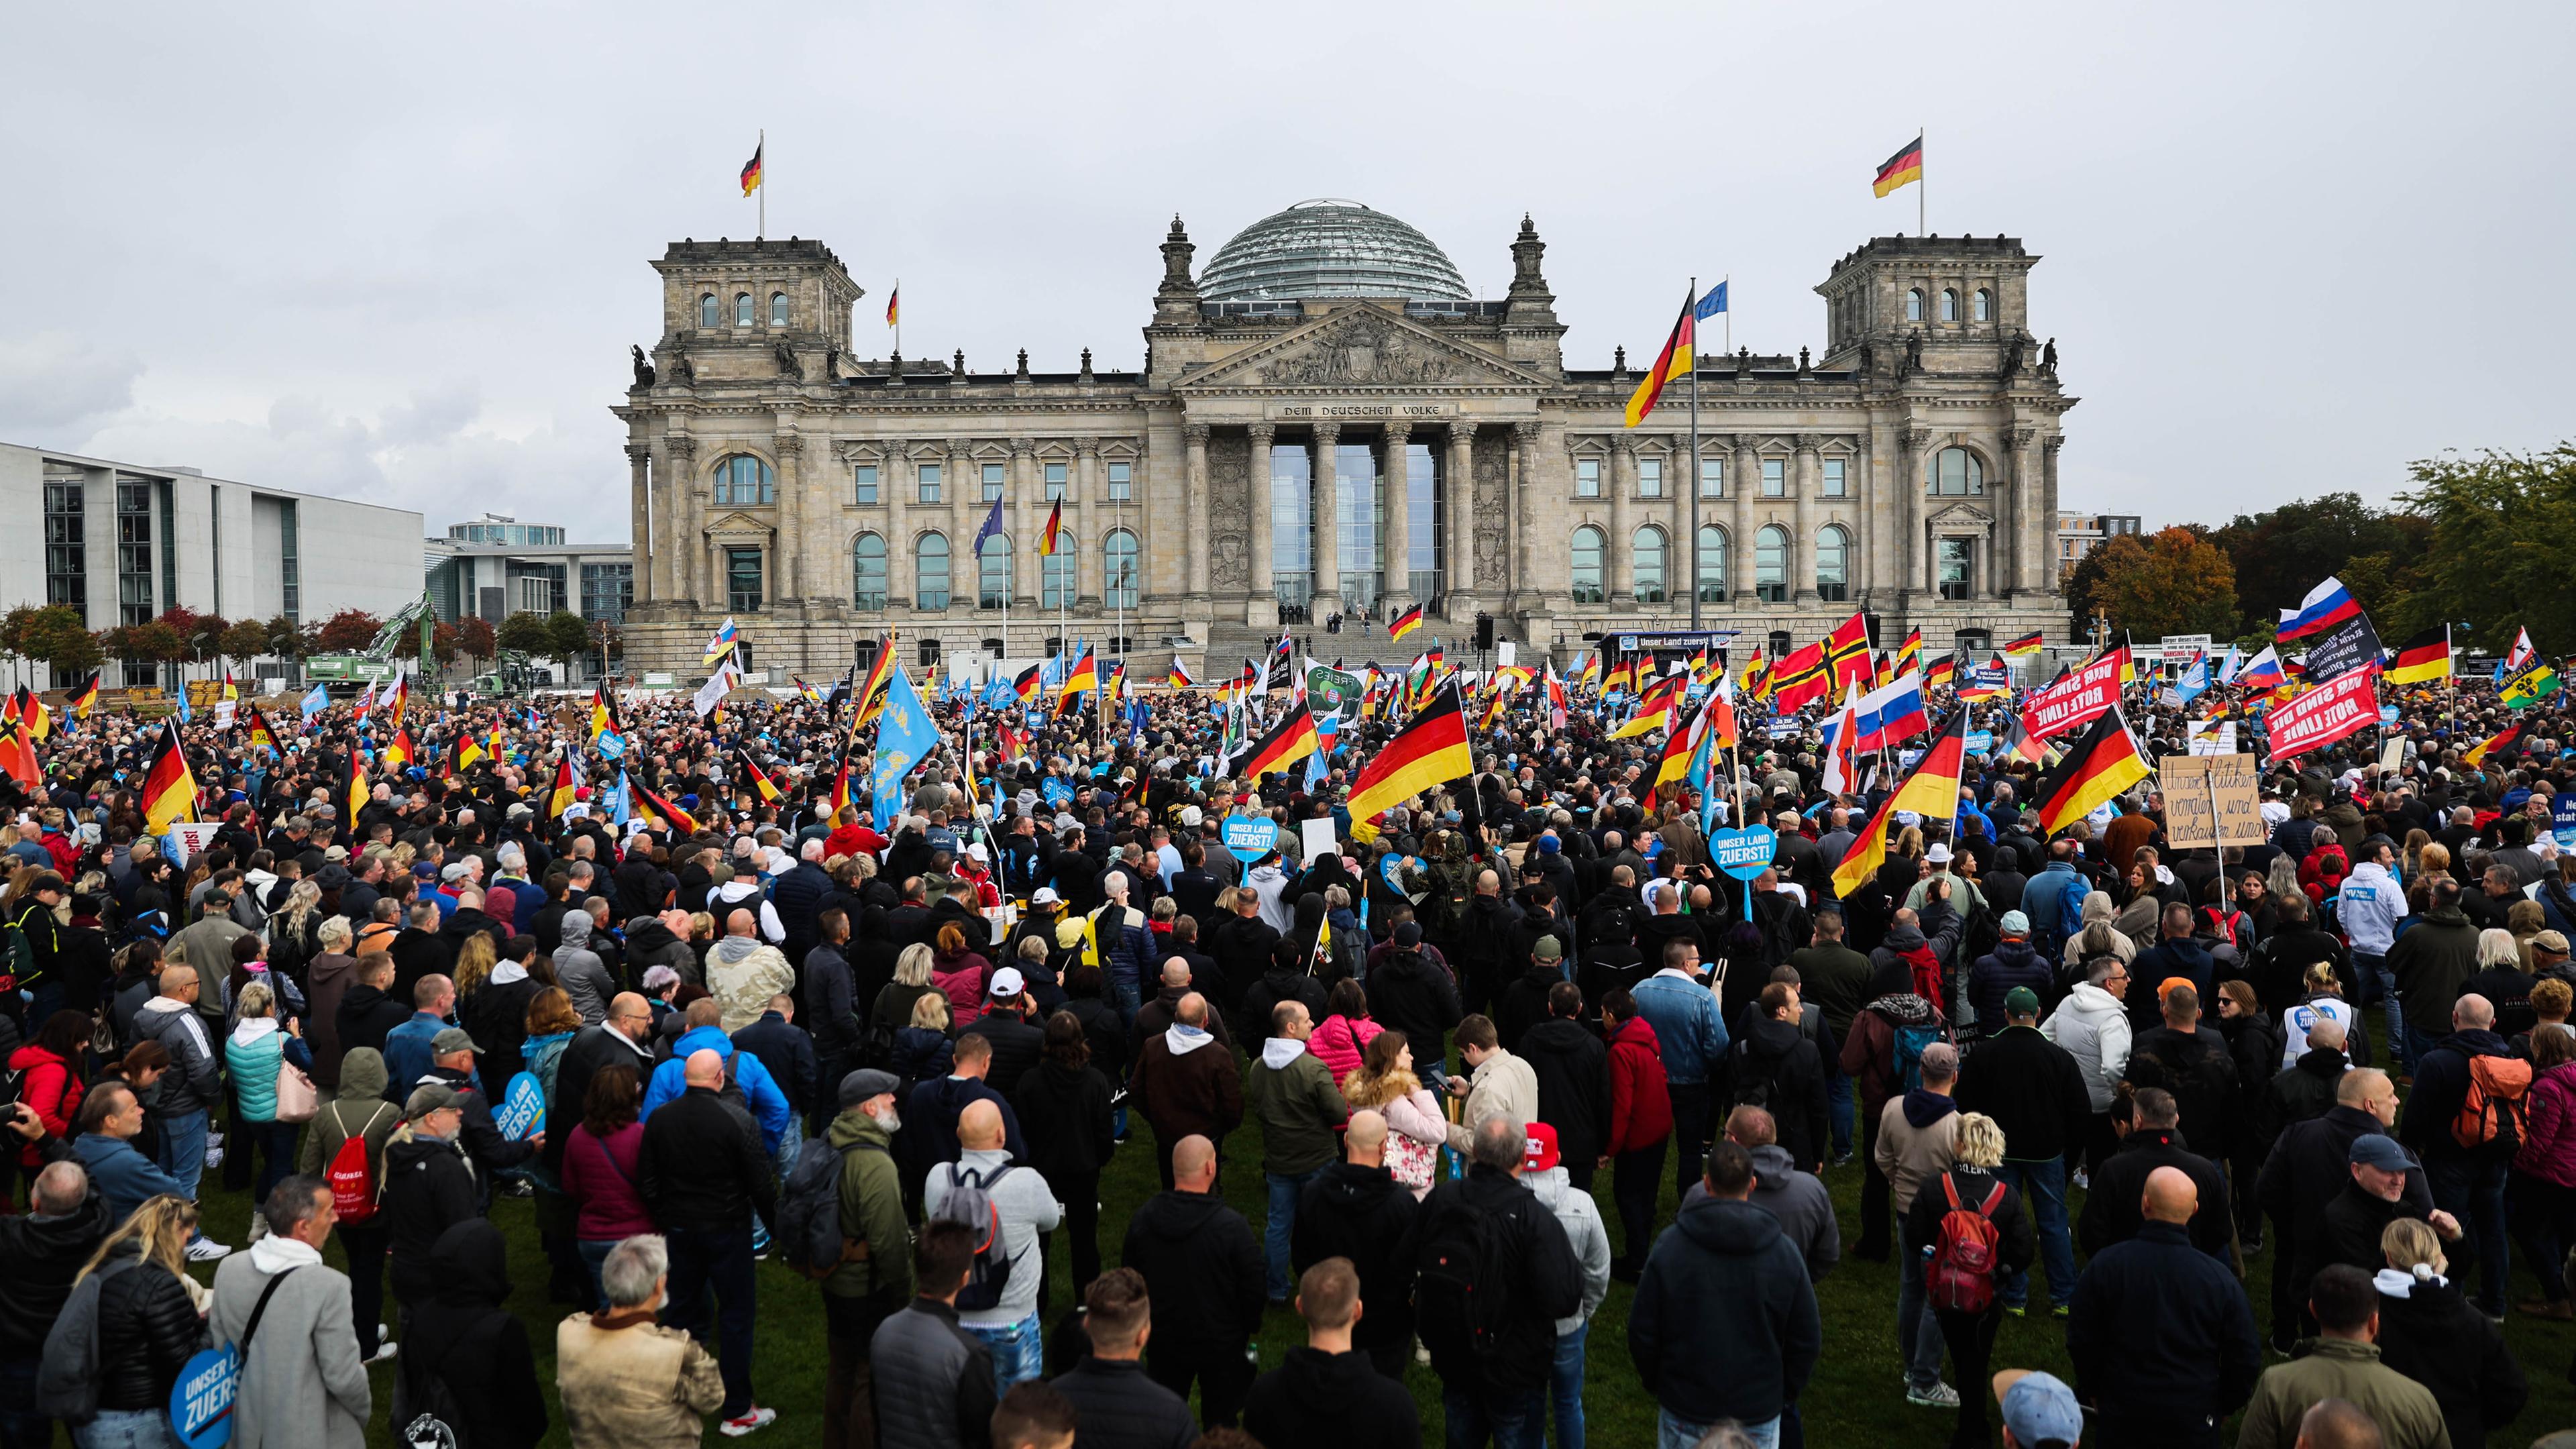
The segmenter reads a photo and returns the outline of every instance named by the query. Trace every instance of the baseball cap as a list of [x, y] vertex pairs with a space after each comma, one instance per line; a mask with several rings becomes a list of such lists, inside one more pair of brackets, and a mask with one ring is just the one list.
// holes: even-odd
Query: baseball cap
[[1525, 1128], [1524, 1171], [1544, 1171], [1559, 1165], [1561, 1159], [1557, 1131], [1552, 1125], [1544, 1122], [1530, 1122]]
[[2049, 1373], [2033, 1371], [1997, 1375], [2002, 1422], [2015, 1444], [2034, 1445], [2054, 1441], [2071, 1444], [2079, 1440], [2083, 1427], [2081, 1410], [2070, 1386]]
[[1952, 851], [1946, 842], [1936, 842], [1926, 851], [1925, 858], [1928, 863], [1941, 864], [1949, 862], [1952, 858]]
[[448, 1027], [440, 1030], [432, 1038], [432, 1056], [438, 1056], [461, 1050], [469, 1050], [481, 1055], [484, 1049], [476, 1045], [468, 1032], [461, 1028]]
[[2549, 951], [2555, 954], [2564, 955], [2569, 954], [2569, 944], [2564, 934], [2555, 930], [2544, 930], [2532, 936], [2532, 944], [2535, 949]]
[[842, 1078], [838, 1090], [837, 1102], [840, 1109], [846, 1110], [874, 1097], [898, 1092], [902, 1083], [892, 1074], [881, 1070], [864, 1068], [849, 1073]]
[[1031, 906], [1040, 906], [1060, 904], [1062, 897], [1053, 887], [1039, 887], [1031, 896]]
[[406, 1100], [404, 1111], [405, 1118], [415, 1122], [433, 1112], [458, 1106], [461, 1095], [445, 1084], [433, 1082], [417, 1086]]
[[2041, 1003], [2033, 989], [2026, 987], [2015, 987], [2008, 991], [2004, 1000], [2007, 1013], [2014, 1016], [2036, 1014]]
[[2018, 910], [2004, 912], [2000, 919], [1999, 928], [2002, 934], [2009, 936], [2026, 936], [2030, 930], [2030, 923], [2026, 914]]
[[470, 872], [471, 867], [462, 860], [445, 865], [439, 874], [443, 882], [453, 882], [465, 879]]
[[1015, 967], [1003, 967], [996, 971], [991, 979], [989, 990], [990, 996], [996, 1000], [1014, 998], [1025, 988], [1025, 981], [1021, 972]]
[[2381, 1133], [2366, 1133], [2354, 1139], [2348, 1151], [2348, 1163], [2390, 1172], [2416, 1171], [2416, 1165], [2395, 1140]]
[[1552, 961], [1561, 960], [1563, 956], [1563, 948], [1552, 934], [1538, 937], [1533, 947], [1533, 956], [1540, 961]]

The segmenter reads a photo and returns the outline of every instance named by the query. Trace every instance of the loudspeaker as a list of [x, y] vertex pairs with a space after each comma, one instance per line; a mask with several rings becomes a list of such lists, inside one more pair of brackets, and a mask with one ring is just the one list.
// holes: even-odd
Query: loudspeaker
[[1494, 620], [1490, 613], [1480, 612], [1476, 619], [1476, 648], [1481, 651], [1489, 651], [1493, 648], [1495, 640], [1495, 629]]

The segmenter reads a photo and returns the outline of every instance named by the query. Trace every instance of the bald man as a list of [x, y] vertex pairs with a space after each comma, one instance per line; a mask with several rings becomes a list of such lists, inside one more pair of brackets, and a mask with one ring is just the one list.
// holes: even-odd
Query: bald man
[[1215, 1143], [1202, 1134], [1180, 1136], [1170, 1151], [1174, 1186], [1148, 1200], [1131, 1216], [1120, 1260], [1146, 1277], [1157, 1326], [1147, 1349], [1148, 1376], [1186, 1399], [1194, 1381], [1199, 1385], [1202, 1423], [1210, 1428], [1234, 1423], [1253, 1375], [1243, 1349], [1261, 1322], [1265, 1304], [1262, 1249], [1245, 1219], [1216, 1196], [1217, 1156]]
[[726, 1390], [721, 1419], [754, 1427], [768, 1421], [752, 1396], [754, 1297], [753, 1217], [774, 1228], [775, 1190], [770, 1161], [751, 1120], [717, 1095], [724, 1081], [724, 1058], [712, 1049], [699, 1049], [683, 1060], [684, 1090], [645, 1121], [637, 1175], [638, 1194], [652, 1208], [669, 1250], [669, 1303], [664, 1324], [702, 1337], [707, 1315], [705, 1296], [711, 1286], [717, 1295], [719, 1359]]
[[1014, 1168], [1001, 1107], [991, 1100], [975, 1100], [966, 1105], [958, 1119], [959, 1160], [932, 1166], [925, 1187], [924, 1204], [929, 1222], [985, 1216], [963, 1210], [977, 1188], [1000, 1215], [1009, 1270], [996, 1295], [989, 1281], [971, 1277], [956, 1304], [959, 1326], [988, 1346], [994, 1367], [997, 1393], [1007, 1393], [1012, 1385], [1040, 1377], [1044, 1366], [1037, 1304], [1045, 1276], [1039, 1236], [1060, 1224], [1064, 1211], [1039, 1172]]
[[1344, 1135], [1346, 1159], [1332, 1163], [1303, 1188], [1291, 1235], [1291, 1261], [1300, 1276], [1328, 1258], [1348, 1258], [1359, 1275], [1362, 1297], [1378, 1305], [1353, 1331], [1354, 1348], [1367, 1354], [1380, 1374], [1401, 1381], [1413, 1331], [1411, 1303], [1414, 1263], [1410, 1244], [1420, 1208], [1411, 1191], [1394, 1180], [1384, 1163], [1389, 1127], [1382, 1113], [1364, 1108], [1351, 1114]]
[[2513, 1060], [2513, 1051], [2495, 1028], [2495, 1006], [2484, 996], [2471, 991], [2458, 997], [2451, 1008], [2452, 1033], [2420, 1056], [2396, 1136], [2420, 1158], [2435, 1206], [2466, 1224], [2479, 1272], [2478, 1305], [2490, 1319], [2501, 1320], [2506, 1310], [2507, 1239], [2505, 1205], [2507, 1169], [2512, 1156], [2510, 1124], [2497, 1129], [2502, 1110], [2489, 1113], [2481, 1140], [2463, 1146], [2455, 1127], [2469, 1092], [2473, 1060], [2488, 1057], [2488, 1067], [2527, 1076], [2528, 1066]]
[[640, 994], [628, 992], [611, 996], [603, 1022], [581, 1028], [559, 1056], [554, 1094], [548, 1103], [548, 1120], [561, 1126], [549, 1136], [542, 1157], [551, 1172], [560, 1172], [563, 1147], [570, 1135], [569, 1126], [581, 1119], [590, 1081], [598, 1070], [614, 1064], [632, 1068], [641, 1080], [650, 1080], [656, 1066], [651, 1047], [653, 1017], [650, 1003]]
[[2129, 1445], [2218, 1446], [2220, 1422], [2248, 1400], [2262, 1365], [2250, 1304], [2230, 1268], [2193, 1246], [2187, 1228], [2200, 1202], [2193, 1176], [2168, 1165], [2149, 1173], [2141, 1193], [2142, 1226], [2135, 1236], [2096, 1253], [2076, 1286], [2067, 1331], [2068, 1348], [2082, 1386], [2099, 1407], [2097, 1442], [2106, 1449]]

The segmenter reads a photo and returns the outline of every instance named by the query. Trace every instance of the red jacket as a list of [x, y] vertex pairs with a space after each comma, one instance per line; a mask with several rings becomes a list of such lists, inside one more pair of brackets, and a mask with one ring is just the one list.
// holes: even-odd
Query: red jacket
[[1604, 1151], [1608, 1156], [1652, 1146], [1669, 1138], [1673, 1125], [1667, 1081], [1656, 1037], [1650, 1024], [1642, 1016], [1631, 1019], [1608, 1039], [1608, 1066], [1611, 1090], [1611, 1125]]
[[2576, 1063], [2564, 1063], [2538, 1074], [2527, 1091], [2524, 1134], [2514, 1160], [2515, 1168], [2526, 1175], [2552, 1183], [2562, 1189], [2576, 1189]]
[[81, 848], [78, 842], [66, 832], [48, 830], [43, 833], [40, 841], [53, 861], [55, 870], [68, 881], [74, 878], [81, 854]]
[[[67, 1142], [79, 1134], [73, 1128], [86, 1088], [64, 1060], [39, 1044], [30, 1043], [21, 1046], [8, 1058], [8, 1069], [24, 1074], [19, 1087], [18, 1101], [37, 1113], [48, 1133]], [[27, 1143], [20, 1148], [22, 1164], [31, 1169], [45, 1165], [37, 1146]]]

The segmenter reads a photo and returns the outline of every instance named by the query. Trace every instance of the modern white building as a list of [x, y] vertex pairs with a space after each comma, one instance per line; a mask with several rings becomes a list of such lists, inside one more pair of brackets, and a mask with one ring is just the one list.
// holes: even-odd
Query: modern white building
[[[208, 477], [195, 468], [140, 465], [0, 442], [0, 515], [42, 524], [37, 528], [0, 530], [0, 611], [25, 604], [73, 606], [94, 632], [149, 621], [174, 606], [231, 620], [287, 618], [299, 624], [318, 623], [347, 608], [385, 615], [421, 597], [416, 563], [424, 522], [422, 513]], [[156, 665], [112, 662], [106, 673], [111, 684], [148, 685], [160, 682]]]

